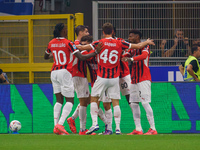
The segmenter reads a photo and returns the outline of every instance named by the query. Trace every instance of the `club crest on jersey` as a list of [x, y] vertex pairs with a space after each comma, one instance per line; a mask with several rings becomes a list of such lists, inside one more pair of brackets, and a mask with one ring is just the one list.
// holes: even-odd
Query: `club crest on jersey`
[[72, 48], [77, 49], [75, 45], [72, 46], [74, 47]]

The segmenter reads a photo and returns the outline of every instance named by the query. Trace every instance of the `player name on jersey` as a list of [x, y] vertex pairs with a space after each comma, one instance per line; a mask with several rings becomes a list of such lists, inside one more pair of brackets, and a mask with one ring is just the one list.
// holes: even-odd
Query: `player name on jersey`
[[61, 43], [57, 44], [51, 44], [51, 47], [66, 47], [66, 44], [64, 43]]
[[116, 47], [116, 43], [111, 43], [106, 42], [103, 44], [111, 47]]

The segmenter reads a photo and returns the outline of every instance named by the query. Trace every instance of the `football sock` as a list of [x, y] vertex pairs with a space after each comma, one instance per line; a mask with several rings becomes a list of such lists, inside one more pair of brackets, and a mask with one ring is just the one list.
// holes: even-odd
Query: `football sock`
[[57, 102], [56, 102], [54, 106], [54, 126], [58, 123], [59, 119], [62, 106], [62, 104]]
[[121, 111], [119, 105], [116, 106], [112, 108], [114, 108], [114, 116], [116, 127], [116, 129], [120, 130], [120, 126], [121, 116]]
[[140, 113], [141, 115], [140, 108], [140, 107], [138, 103], [130, 103], [130, 106], [133, 114], [134, 124], [135, 122], [136, 131], [142, 131], [141, 122]]
[[92, 117], [93, 125], [91, 126], [96, 126], [98, 123], [97, 117], [98, 115], [98, 107], [96, 102], [91, 102], [90, 107], [91, 119]]
[[107, 129], [111, 131], [112, 131], [112, 110], [110, 109], [106, 111], [105, 109], [105, 115], [107, 119]]
[[71, 102], [66, 102], [66, 103], [63, 108], [61, 117], [58, 123], [58, 124], [63, 125], [67, 117], [70, 113], [72, 109], [73, 105]]
[[103, 124], [107, 124], [107, 120], [105, 115], [102, 109], [100, 108], [99, 107], [98, 114], [99, 118], [105, 123]]
[[142, 104], [146, 112], [146, 115], [150, 125], [150, 128], [153, 130], [157, 130], [155, 128], [155, 124], [154, 120], [153, 111], [149, 103], [144, 103], [146, 104]]
[[80, 124], [80, 128], [83, 132], [86, 128], [85, 124], [85, 120], [86, 116], [85, 118], [86, 114], [86, 108], [88, 108], [84, 106], [80, 106], [79, 109], [79, 116]]
[[78, 117], [79, 113], [79, 111], [80, 103], [79, 103], [74, 112], [72, 116], [73, 121], [74, 120]]

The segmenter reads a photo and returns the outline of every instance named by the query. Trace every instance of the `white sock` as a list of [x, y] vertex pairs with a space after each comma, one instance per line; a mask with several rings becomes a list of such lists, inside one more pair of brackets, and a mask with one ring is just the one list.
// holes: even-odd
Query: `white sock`
[[100, 108], [99, 107], [98, 114], [99, 118], [105, 123], [103, 124], [107, 124], [107, 120], [105, 115], [102, 109]]
[[107, 129], [111, 131], [112, 131], [112, 110], [110, 109], [106, 111], [105, 109], [105, 115], [107, 119]]
[[62, 106], [62, 104], [57, 102], [56, 102], [54, 106], [54, 126], [58, 123], [59, 119]]
[[73, 105], [71, 102], [66, 102], [66, 103], [63, 108], [61, 117], [58, 123], [58, 124], [63, 125], [67, 117], [70, 113], [72, 109]]
[[72, 116], [73, 121], [74, 120], [78, 117], [79, 113], [79, 111], [80, 103], [79, 103], [74, 112]]
[[150, 128], [153, 130], [157, 130], [155, 129], [155, 125], [153, 111], [149, 103], [144, 103], [146, 104], [142, 104], [146, 112], [146, 115], [150, 125]]
[[91, 116], [93, 123], [92, 127], [93, 126], [96, 126], [98, 123], [97, 117], [98, 115], [98, 107], [96, 102], [92, 102], [90, 105], [90, 110]]
[[121, 111], [119, 105], [118, 105], [114, 107], [114, 117], [116, 126], [116, 130], [120, 130], [120, 126], [121, 116]]
[[86, 111], [87, 107], [83, 106], [80, 106], [79, 109], [79, 115], [80, 125], [80, 129], [81, 131], [85, 131], [86, 127], [85, 125]]
[[130, 106], [133, 114], [134, 124], [135, 122], [136, 131], [142, 131], [141, 122], [140, 113], [141, 115], [140, 108], [140, 107], [138, 103], [130, 103]]

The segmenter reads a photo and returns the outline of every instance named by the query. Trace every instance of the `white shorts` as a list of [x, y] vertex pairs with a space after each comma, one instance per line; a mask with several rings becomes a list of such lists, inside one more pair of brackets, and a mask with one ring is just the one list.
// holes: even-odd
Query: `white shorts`
[[74, 88], [77, 94], [77, 98], [88, 98], [90, 93], [89, 92], [88, 82], [87, 78], [79, 77], [75, 76], [74, 78], [73, 76]]
[[121, 90], [122, 95], [129, 95], [130, 93], [131, 79], [130, 74], [122, 78], [119, 78], [120, 92]]
[[131, 84], [131, 91], [130, 98], [130, 102], [135, 102], [150, 103], [151, 101], [151, 82], [148, 80], [135, 84]]
[[59, 69], [61, 70], [55, 70], [51, 72], [51, 79], [53, 87], [54, 92], [55, 94], [60, 93], [64, 96], [67, 97], [74, 97], [74, 87], [72, 79], [72, 75], [71, 74], [68, 70], [64, 69]]
[[109, 97], [107, 98], [116, 99], [121, 99], [120, 95], [119, 78], [120, 77], [108, 79], [109, 78], [102, 78], [98, 76], [97, 77], [97, 78], [93, 86], [91, 94], [92, 97], [102, 97], [105, 93], [105, 91], [107, 96]]
[[108, 103], [113, 101], [106, 95], [106, 92], [104, 95], [100, 97], [98, 101], [102, 101], [104, 103]]

